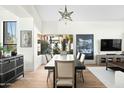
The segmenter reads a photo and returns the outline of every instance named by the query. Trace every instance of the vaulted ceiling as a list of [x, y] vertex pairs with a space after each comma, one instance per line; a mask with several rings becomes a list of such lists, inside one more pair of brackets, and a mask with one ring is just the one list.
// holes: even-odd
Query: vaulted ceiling
[[[72, 19], [75, 21], [124, 21], [124, 5], [67, 5], [68, 11], [74, 11], [74, 13], [72, 15]], [[58, 12], [59, 10], [63, 11], [62, 10], [64, 11], [64, 5], [37, 5], [39, 6], [34, 6], [42, 19], [42, 20], [47, 21], [59, 21], [57, 20], [61, 17], [59, 13]]]
[[[124, 21], [124, 5], [67, 5], [67, 7], [68, 11], [72, 11], [74, 12], [71, 16], [74, 21]], [[43, 21], [58, 21], [61, 16], [58, 11], [64, 11], [64, 7], [66, 6], [62, 5], [8, 5], [6, 6], [2, 5], [3, 8], [0, 8], [0, 11], [4, 10], [2, 9], [4, 8], [10, 11], [15, 14], [19, 17], [26, 17], [37, 16], [34, 18], [39, 18], [36, 20], [40, 20], [39, 19]]]

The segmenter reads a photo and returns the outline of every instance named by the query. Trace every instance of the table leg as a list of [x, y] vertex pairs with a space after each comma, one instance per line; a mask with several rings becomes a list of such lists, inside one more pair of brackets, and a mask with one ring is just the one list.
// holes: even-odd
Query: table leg
[[55, 88], [55, 69], [53, 69], [53, 88]]
[[75, 68], [75, 73], [74, 82], [74, 86], [76, 89], [76, 70]]

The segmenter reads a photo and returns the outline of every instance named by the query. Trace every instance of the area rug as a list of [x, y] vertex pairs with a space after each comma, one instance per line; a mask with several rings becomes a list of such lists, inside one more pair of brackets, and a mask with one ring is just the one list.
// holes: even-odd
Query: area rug
[[104, 67], [87, 67], [91, 72], [92, 73], [103, 83], [106, 87], [111, 88], [115, 87], [115, 72], [114, 71], [110, 69], [106, 70], [106, 68]]

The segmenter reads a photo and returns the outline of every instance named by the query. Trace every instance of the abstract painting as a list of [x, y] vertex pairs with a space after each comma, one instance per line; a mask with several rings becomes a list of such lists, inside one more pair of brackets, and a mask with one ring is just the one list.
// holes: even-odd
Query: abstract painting
[[20, 46], [23, 47], [32, 47], [32, 31], [30, 30], [24, 30], [20, 32]]
[[85, 59], [92, 60], [94, 59], [94, 46], [93, 48], [94, 44], [93, 40], [94, 42], [93, 38], [93, 34], [77, 34], [76, 37], [76, 52], [79, 52], [85, 54]]

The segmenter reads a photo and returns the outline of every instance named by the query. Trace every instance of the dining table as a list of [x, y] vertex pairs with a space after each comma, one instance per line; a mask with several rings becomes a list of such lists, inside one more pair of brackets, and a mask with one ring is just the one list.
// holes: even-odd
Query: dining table
[[84, 69], [85, 66], [78, 61], [80, 60], [77, 60], [75, 56], [73, 55], [75, 54], [68, 54], [64, 55], [60, 54], [55, 54], [57, 55], [54, 55], [52, 59], [46, 64], [44, 68], [47, 70], [53, 70], [53, 86], [55, 89], [55, 60], [68, 61], [73, 61], [74, 63], [75, 70], [74, 73], [74, 86], [76, 89], [76, 71], [79, 69]]

